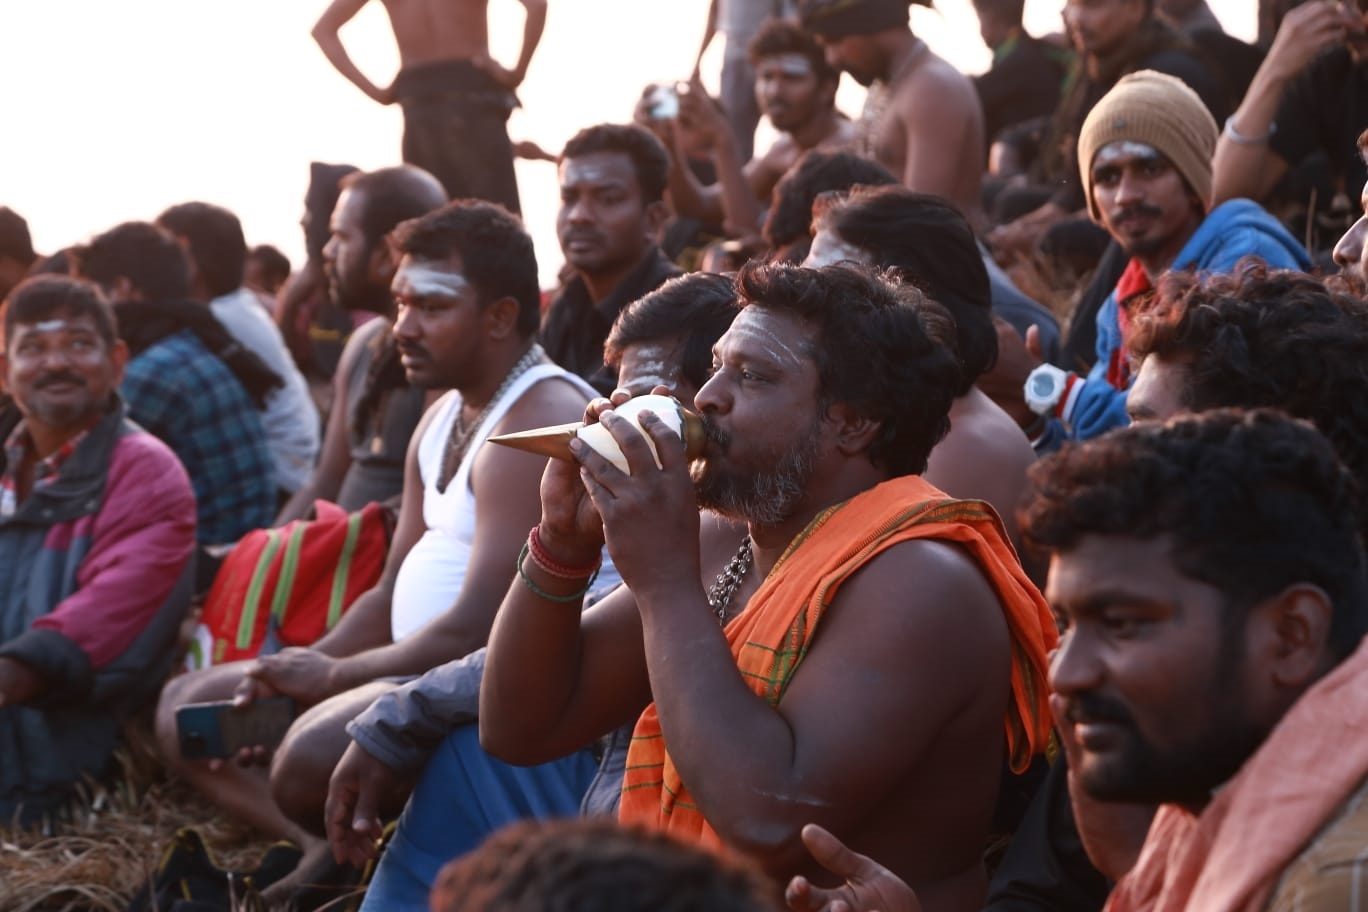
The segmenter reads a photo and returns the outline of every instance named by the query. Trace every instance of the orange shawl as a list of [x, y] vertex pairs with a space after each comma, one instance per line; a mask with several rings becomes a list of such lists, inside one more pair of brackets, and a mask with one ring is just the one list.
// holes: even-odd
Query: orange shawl
[[[1046, 603], [1025, 574], [995, 512], [982, 501], [955, 501], [919, 477], [906, 475], [883, 483], [819, 514], [788, 548], [746, 606], [726, 627], [725, 634], [743, 676], [754, 692], [777, 706], [810, 645], [821, 620], [843, 582], [868, 561], [892, 545], [911, 539], [935, 539], [957, 543], [970, 553], [1000, 597], [1012, 640], [1011, 700], [1005, 723], [1013, 769], [1023, 770], [1033, 754], [1044, 749], [1050, 730], [1047, 680], [1047, 652], [1057, 644], [1056, 629]], [[720, 840], [699, 811], [668, 753], [654, 703], [637, 722], [627, 758], [619, 820], [667, 830], [690, 842], [718, 848]]]
[[1161, 805], [1134, 868], [1115, 886], [1106, 912], [1183, 912], [1257, 912], [1264, 908], [1282, 873], [1360, 787], [1368, 773], [1368, 643], [1366, 639], [1356, 652], [1301, 697], [1258, 750], [1198, 817], [1174, 805]]

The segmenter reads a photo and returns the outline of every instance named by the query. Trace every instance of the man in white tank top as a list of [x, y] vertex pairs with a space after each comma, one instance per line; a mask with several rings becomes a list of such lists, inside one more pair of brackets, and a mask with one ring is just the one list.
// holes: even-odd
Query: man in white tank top
[[[228, 765], [211, 773], [200, 763], [180, 763], [214, 784], [205, 793], [229, 811], [276, 837], [291, 839], [306, 849], [304, 861], [278, 894], [311, 880], [328, 855], [323, 833], [323, 806], [332, 769], [349, 741], [344, 724], [400, 681], [483, 647], [495, 614], [513, 578], [520, 549], [540, 517], [539, 481], [546, 459], [506, 448], [482, 446], [488, 436], [580, 419], [593, 390], [581, 380], [549, 362], [535, 343], [540, 294], [531, 239], [517, 220], [493, 204], [465, 200], [400, 225], [393, 238], [400, 261], [392, 287], [398, 307], [393, 332], [410, 385], [450, 391], [426, 411], [409, 445], [398, 524], [384, 572], [378, 586], [360, 597], [336, 627], [311, 648], [290, 648], [239, 667], [226, 666], [218, 679], [243, 700], [284, 692], [305, 710], [270, 761], [270, 773]], [[245, 758], [266, 762], [266, 750]]]

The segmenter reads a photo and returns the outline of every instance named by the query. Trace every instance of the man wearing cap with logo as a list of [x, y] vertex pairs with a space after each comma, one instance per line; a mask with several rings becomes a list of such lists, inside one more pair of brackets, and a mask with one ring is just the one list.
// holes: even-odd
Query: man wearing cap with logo
[[1274, 268], [1306, 269], [1310, 263], [1304, 248], [1270, 215], [1255, 202], [1235, 198], [1211, 209], [1212, 157], [1219, 131], [1216, 123], [1196, 93], [1176, 77], [1146, 70], [1125, 76], [1091, 110], [1079, 135], [1078, 161], [1089, 212], [1132, 258], [1097, 317], [1097, 361], [1086, 378], [1048, 364], [1039, 364], [1025, 380], [1025, 402], [1040, 416], [1059, 418], [1073, 439], [1088, 439], [1128, 422], [1124, 399], [1132, 378], [1123, 345], [1132, 304], [1150, 293], [1161, 273], [1189, 269], [1208, 274], [1230, 272], [1243, 256], [1257, 256]]

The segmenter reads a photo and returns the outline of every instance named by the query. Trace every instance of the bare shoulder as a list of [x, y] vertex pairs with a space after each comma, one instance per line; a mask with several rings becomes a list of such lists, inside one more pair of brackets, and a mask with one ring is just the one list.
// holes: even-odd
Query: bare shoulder
[[999, 466], [1016, 468], [1023, 472], [1035, 461], [1035, 454], [1025, 434], [1011, 417], [997, 404], [975, 387], [965, 396], [956, 399], [951, 410], [951, 431], [933, 453], [960, 459], [982, 454], [989, 456]]
[[411, 436], [409, 449], [411, 454], [416, 454], [418, 446], [428, 429], [455, 397], [460, 396], [456, 391], [451, 390], [442, 394], [434, 401], [428, 402]]
[[879, 622], [897, 626], [906, 625], [926, 633], [928, 623], [944, 632], [977, 626], [980, 612], [1000, 613], [999, 598], [975, 559], [958, 545], [935, 539], [913, 539], [890, 546], [857, 571], [839, 591], [833, 605], [834, 614], [864, 614]]
[[946, 111], [958, 110], [977, 103], [977, 96], [971, 80], [950, 63], [932, 52], [926, 60], [902, 81], [897, 93], [898, 106], [903, 112]]
[[860, 129], [854, 121], [841, 116], [837, 121], [835, 129], [814, 148], [823, 152], [837, 152], [847, 150], [855, 146], [860, 137]]
[[508, 410], [490, 433], [500, 434], [581, 420], [589, 399], [579, 387], [564, 377], [556, 376], [540, 380], [530, 387]]
[[[881, 711], [905, 719], [909, 693], [928, 695], [915, 700], [919, 726], [939, 727], [961, 710], [981, 699], [985, 680], [999, 680], [1010, 654], [1009, 634], [1000, 598], [974, 558], [957, 544], [933, 539], [916, 539], [895, 544], [866, 563], [838, 590], [824, 617], [786, 699], [815, 699], [818, 707], [830, 708], [828, 691], [861, 692], [862, 706], [872, 700], [889, 701]], [[862, 676], [851, 676], [854, 668], [862, 669]]]
[[762, 155], [753, 160], [749, 175], [753, 184], [762, 182], [771, 186], [793, 165], [802, 152], [789, 134], [781, 134]]

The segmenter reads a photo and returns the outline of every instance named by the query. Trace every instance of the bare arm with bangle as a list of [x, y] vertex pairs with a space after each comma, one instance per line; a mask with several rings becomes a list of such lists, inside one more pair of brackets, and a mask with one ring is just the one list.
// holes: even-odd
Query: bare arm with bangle
[[1343, 9], [1334, 2], [1311, 2], [1294, 9], [1287, 14], [1263, 63], [1256, 74], [1238, 110], [1226, 121], [1213, 158], [1213, 207], [1232, 198], [1245, 197], [1260, 201], [1265, 198], [1292, 163], [1284, 161], [1268, 144], [1276, 129], [1275, 119], [1288, 86], [1320, 53], [1344, 40], [1347, 23]]

